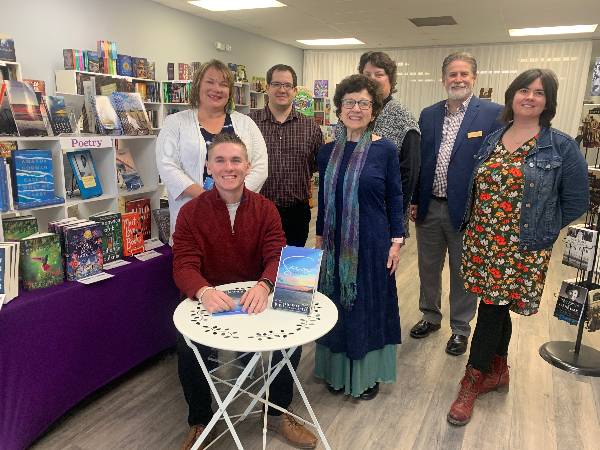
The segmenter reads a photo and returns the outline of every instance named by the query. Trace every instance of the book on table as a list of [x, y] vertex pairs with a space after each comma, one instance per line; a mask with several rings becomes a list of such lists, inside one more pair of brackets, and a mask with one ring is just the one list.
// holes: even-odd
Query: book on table
[[37, 233], [24, 238], [20, 242], [20, 272], [23, 288], [26, 290], [31, 290], [38, 289], [60, 284], [64, 281], [63, 261], [61, 249], [58, 235], [51, 233]]
[[136, 254], [144, 252], [144, 239], [141, 225], [140, 214], [136, 212], [130, 212], [121, 215], [122, 223], [123, 255], [126, 256], [132, 256]]
[[212, 313], [213, 316], [223, 316], [232, 315], [247, 314], [247, 312], [242, 310], [242, 305], [240, 304], [241, 298], [246, 291], [246, 289], [242, 288], [234, 288], [228, 290], [222, 291], [226, 294], [232, 299], [234, 303], [234, 307], [230, 310], [217, 312]]
[[157, 223], [159, 237], [160, 241], [165, 244], [169, 244], [171, 234], [170, 233], [170, 212], [167, 204], [166, 208], [161, 207], [161, 208], [153, 210], [152, 212], [156, 225]]
[[125, 202], [125, 213], [136, 212], [140, 214], [140, 218], [142, 233], [145, 241], [146, 240], [151, 238], [151, 219], [150, 198], [139, 198], [141, 199], [130, 200]]
[[66, 226], [63, 230], [64, 236], [65, 258], [65, 268], [67, 280], [72, 281], [91, 276], [101, 272], [103, 268], [102, 237], [103, 237], [102, 226], [99, 222], [89, 221]]
[[321, 260], [323, 251], [318, 249], [291, 246], [287, 246], [282, 249], [273, 295], [272, 308], [309, 314], [312, 309], [314, 295], [317, 286], [320, 270]]
[[100, 213], [89, 216], [89, 219], [101, 223], [103, 230], [103, 237], [102, 250], [105, 264], [122, 258], [123, 254], [122, 226], [121, 213], [110, 211]]
[[38, 233], [38, 226], [36, 217], [30, 215], [22, 216], [17, 217], [5, 218], [2, 221], [3, 232], [5, 241], [18, 241], [30, 235]]

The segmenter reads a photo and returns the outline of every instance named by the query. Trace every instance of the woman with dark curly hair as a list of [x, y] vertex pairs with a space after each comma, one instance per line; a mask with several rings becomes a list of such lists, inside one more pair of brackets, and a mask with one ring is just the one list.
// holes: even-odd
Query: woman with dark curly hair
[[494, 390], [507, 390], [509, 385], [508, 350], [512, 329], [510, 311], [525, 316], [536, 314], [539, 307], [553, 245], [562, 229], [586, 211], [589, 201], [587, 166], [578, 145], [571, 137], [551, 127], [551, 121], [556, 114], [558, 82], [556, 75], [548, 69], [529, 69], [518, 76], [507, 88], [502, 118], [507, 126], [487, 136], [477, 155], [463, 225], [466, 229], [463, 237], [462, 269], [465, 287], [479, 298], [477, 322], [471, 345], [469, 359], [457, 398], [450, 408], [447, 419], [451, 424], [460, 426], [469, 423], [477, 397]]
[[353, 75], [343, 80], [336, 88], [334, 102], [339, 120], [345, 125], [343, 131], [336, 141], [323, 146], [317, 156], [320, 178], [316, 232], [316, 246], [324, 250], [319, 290], [331, 298], [338, 308], [339, 319], [332, 331], [317, 341], [315, 361], [315, 374], [326, 381], [330, 392], [348, 394], [368, 401], [377, 395], [379, 382], [396, 382], [396, 349], [400, 341], [400, 325], [395, 276], [404, 235], [402, 200], [402, 184], [396, 145], [373, 134], [373, 124], [383, 106], [381, 92], [376, 82], [362, 75]]

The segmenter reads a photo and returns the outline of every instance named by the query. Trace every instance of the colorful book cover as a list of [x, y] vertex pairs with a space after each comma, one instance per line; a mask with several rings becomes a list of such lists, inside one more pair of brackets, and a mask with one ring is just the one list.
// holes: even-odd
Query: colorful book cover
[[96, 168], [95, 163], [90, 150], [80, 150], [82, 151], [69, 152], [67, 155], [82, 199], [86, 199], [102, 195], [102, 189]]
[[63, 61], [64, 69], [67, 70], [74, 70], [75, 68], [75, 50], [73, 49], [63, 49]]
[[69, 110], [65, 104], [65, 100], [63, 96], [46, 96], [44, 98], [48, 113], [49, 118], [53, 133], [57, 136], [63, 133], [72, 133], [73, 131], [69, 116]]
[[246, 291], [246, 289], [242, 288], [235, 288], [233, 289], [225, 290], [224, 293], [228, 295], [233, 301], [235, 305], [233, 309], [226, 311], [216, 312], [212, 313], [212, 316], [223, 316], [232, 315], [247, 314], [247, 312], [244, 312], [240, 303], [241, 298]]
[[110, 97], [102, 95], [95, 96], [95, 108], [96, 120], [100, 134], [113, 135], [122, 135], [122, 126], [119, 118], [111, 103]]
[[184, 63], [178, 63], [178, 79], [181, 80], [188, 80], [187, 75], [189, 71], [188, 66], [188, 64]]
[[41, 233], [25, 238], [21, 240], [20, 253], [20, 263], [19, 268], [24, 290], [30, 290], [42, 288], [60, 284], [64, 281], [63, 263], [60, 245], [58, 235], [51, 233]]
[[38, 92], [42, 94], [42, 95], [46, 95], [45, 86], [45, 81], [41, 80], [27, 79], [23, 79], [22, 81], [27, 84], [31, 86], [34, 91], [34, 92]]
[[299, 86], [297, 89], [297, 93], [294, 99], [293, 104], [295, 109], [299, 112], [305, 116], [310, 117], [314, 117], [314, 100], [310, 91], [306, 87]]
[[12, 153], [13, 188], [16, 207], [20, 209], [63, 203], [64, 199], [56, 196], [54, 192], [54, 181], [52, 155], [51, 150], [14, 150]]
[[117, 212], [111, 212], [90, 216], [89, 219], [98, 222], [102, 225], [103, 237], [102, 249], [104, 260], [104, 264], [122, 258], [123, 254], [122, 227], [121, 214]]
[[155, 80], [155, 62], [147, 62], [146, 74], [148, 79]]
[[116, 153], [116, 164], [119, 187], [125, 188], [129, 191], [137, 190], [144, 186], [144, 185], [135, 165], [132, 155], [126, 148], [119, 148]]
[[87, 71], [90, 72], [99, 73], [100, 71], [100, 65], [99, 56], [97, 51], [86, 51], [85, 53], [87, 60]]
[[137, 78], [147, 78], [147, 59], [138, 57], [132, 57], [133, 76]]
[[133, 200], [126, 201], [125, 205], [125, 209], [126, 213], [132, 212], [136, 212], [140, 214], [140, 220], [142, 233], [145, 240], [151, 238], [151, 219], [150, 198], [141, 198]]
[[1, 141], [0, 144], [0, 158], [2, 158], [6, 160], [12, 157], [12, 151], [17, 149], [17, 142], [15, 141]]
[[38, 233], [38, 226], [36, 217], [32, 216], [19, 216], [21, 217], [4, 218], [2, 221], [3, 232], [5, 241], [19, 241], [24, 238], [34, 234]]
[[14, 42], [13, 38], [0, 38], [0, 60], [14, 62], [16, 62], [16, 56]]
[[113, 106], [121, 122], [123, 130], [125, 135], [146, 135], [150, 134], [151, 125], [148, 119], [144, 105], [140, 94], [136, 92], [132, 93], [116, 92], [111, 94], [110, 99]]
[[0, 135], [17, 135], [18, 133], [13, 115], [10, 107], [10, 103], [6, 95], [6, 83], [0, 79]]
[[290, 246], [286, 246], [282, 250], [273, 296], [272, 308], [310, 314], [314, 294], [318, 281], [323, 250], [318, 249]]
[[11, 207], [10, 202], [10, 195], [8, 181], [7, 177], [8, 177], [6, 169], [6, 161], [0, 159], [0, 211], [4, 212], [8, 211]]
[[102, 271], [103, 265], [102, 240], [102, 225], [98, 223], [90, 224], [88, 223], [79, 227], [75, 226], [64, 230], [65, 250], [65, 263], [67, 280], [72, 281], [94, 275]]
[[582, 142], [583, 147], [588, 148], [596, 148], [600, 147], [600, 107], [596, 107], [588, 110], [587, 113], [583, 117], [579, 133], [583, 135]]
[[153, 216], [156, 224], [158, 228], [159, 240], [165, 244], [169, 244], [170, 238], [170, 214], [168, 206], [163, 208], [161, 204], [161, 209], [156, 209], [151, 212]]
[[123, 256], [130, 256], [144, 252], [144, 239], [141, 227], [140, 214], [135, 212], [128, 213], [122, 214], [122, 228], [123, 250]]
[[117, 74], [119, 75], [133, 77], [133, 73], [132, 60], [131, 56], [127, 55], [118, 54], [117, 59]]
[[328, 91], [328, 80], [315, 80], [314, 83], [314, 97], [328, 97], [329, 92]]
[[22, 82], [11, 80], [5, 81], [7, 88], [7, 92], [11, 110], [19, 135], [24, 137], [33, 136], [47, 136], [48, 134], [43, 118], [39, 103], [33, 89], [27, 84]]

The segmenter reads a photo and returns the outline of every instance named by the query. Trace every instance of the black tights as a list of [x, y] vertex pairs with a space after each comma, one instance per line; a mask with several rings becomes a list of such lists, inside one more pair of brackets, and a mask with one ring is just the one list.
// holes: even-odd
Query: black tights
[[488, 373], [490, 370], [490, 365], [494, 355], [506, 356], [508, 352], [508, 348], [512, 332], [512, 325], [509, 311], [510, 305], [493, 305], [487, 304], [481, 301], [478, 308], [477, 321], [471, 344], [469, 359], [468, 363], [481, 372]]

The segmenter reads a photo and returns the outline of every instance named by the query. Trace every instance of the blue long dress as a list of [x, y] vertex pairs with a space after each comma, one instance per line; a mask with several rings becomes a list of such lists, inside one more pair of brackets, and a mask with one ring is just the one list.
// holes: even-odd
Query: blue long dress
[[[332, 300], [338, 308], [339, 318], [334, 328], [317, 342], [315, 362], [315, 375], [323, 379], [336, 389], [345, 388], [345, 394], [358, 396], [377, 382], [396, 382], [396, 347], [400, 342], [400, 321], [395, 278], [386, 267], [392, 237], [404, 236], [400, 169], [396, 148], [390, 140], [381, 139], [372, 142], [369, 152], [359, 179], [358, 195], [359, 211], [359, 239], [357, 285], [357, 297], [351, 309], [347, 309], [340, 304], [339, 274], [338, 268], [341, 227], [335, 225], [335, 282]], [[316, 234], [322, 237], [324, 225], [324, 191], [323, 184], [326, 170], [335, 143], [328, 143], [321, 148], [317, 157], [320, 180]], [[335, 195], [336, 217], [341, 217], [343, 206], [343, 181], [350, 157], [357, 143], [347, 141], [343, 155]]]

